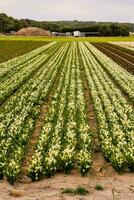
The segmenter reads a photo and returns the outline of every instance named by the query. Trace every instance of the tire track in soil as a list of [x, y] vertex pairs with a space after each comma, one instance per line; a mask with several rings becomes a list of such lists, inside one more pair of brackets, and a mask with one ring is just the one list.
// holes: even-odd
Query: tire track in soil
[[134, 63], [132, 62], [127, 58], [122, 55], [122, 56], [114, 52], [113, 49], [109, 48], [108, 44], [107, 47], [103, 45], [105, 44], [101, 43], [103, 44], [93, 43], [91, 44], [94, 45], [96, 48], [109, 57], [118, 64], [125, 69], [130, 73], [134, 75]]
[[29, 166], [32, 159], [32, 155], [34, 154], [35, 146], [37, 142], [38, 138], [40, 134], [43, 123], [45, 120], [45, 115], [46, 117], [48, 112], [50, 105], [51, 107], [52, 98], [54, 94], [54, 93], [59, 81], [60, 75], [64, 65], [64, 60], [66, 56], [68, 50], [70, 46], [71, 45], [69, 45], [63, 57], [62, 63], [61, 66], [58, 71], [55, 80], [54, 79], [52, 89], [49, 93], [47, 99], [48, 100], [44, 102], [41, 107], [40, 112], [37, 118], [35, 123], [35, 127], [31, 137], [27, 146], [27, 150], [25, 156], [25, 157], [22, 163], [22, 171], [19, 178], [18, 179], [19, 182], [27, 183], [31, 182], [31, 178], [30, 178], [27, 176], [28, 172], [27, 173], [28, 166]]
[[133, 58], [134, 58], [134, 52], [133, 51], [122, 46], [120, 46], [117, 44], [118, 45], [111, 43], [104, 43], [107, 44], [113, 48], [121, 52], [122, 52], [127, 55]]

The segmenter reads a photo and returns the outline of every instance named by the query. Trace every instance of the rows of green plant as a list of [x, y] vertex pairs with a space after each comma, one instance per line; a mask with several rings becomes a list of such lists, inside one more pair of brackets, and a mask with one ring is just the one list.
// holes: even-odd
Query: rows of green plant
[[92, 156], [93, 134], [88, 124], [87, 117], [87, 111], [81, 69], [83, 67], [91, 95], [97, 121], [97, 130], [100, 141], [102, 151], [105, 157], [119, 173], [127, 168], [134, 171], [134, 111], [133, 107], [134, 97], [134, 77], [98, 50], [88, 42], [80, 42], [64, 43], [54, 42], [31, 52], [27, 54], [6, 62], [0, 65], [1, 72], [0, 73], [1, 90], [0, 125], [0, 178], [5, 177], [12, 185], [21, 172], [22, 166], [22, 162], [25, 158], [26, 151], [26, 147], [33, 133], [36, 119], [39, 114], [41, 106], [51, 92], [54, 85], [54, 79], [58, 79], [52, 98], [48, 112], [44, 119], [39, 137], [36, 144], [31, 160], [27, 170], [29, 175], [33, 180], [37, 180], [43, 177], [49, 177], [55, 174], [56, 170], [62, 170], [68, 174], [75, 167], [79, 170], [82, 175], [86, 175], [90, 170], [92, 163]]
[[59, 44], [55, 43], [51, 43], [47, 45], [39, 48], [31, 52], [24, 55], [11, 60], [1, 64], [0, 67], [1, 72], [0, 73], [0, 84], [1, 82], [0, 89], [0, 104], [2, 104], [9, 96], [13, 94], [14, 90], [15, 91], [24, 83], [40, 68], [47, 63], [49, 59], [50, 59], [54, 52], [56, 52], [61, 45], [59, 42]]
[[115, 83], [119, 85], [119, 86], [130, 99], [133, 103], [134, 101], [134, 79], [133, 75], [128, 72], [116, 63], [110, 58], [106, 56], [106, 55], [99, 51], [99, 50], [89, 43], [85, 43], [92, 53], [93, 53], [100, 64], [105, 70], [112, 78], [115, 82]]
[[[59, 46], [57, 43], [58, 49], [52, 56], [51, 54], [51, 59], [49, 59], [47, 63], [43, 64], [34, 74], [30, 79], [28, 78], [27, 82], [21, 86], [22, 87], [9, 98], [7, 100], [0, 108], [0, 167], [0, 177], [6, 177], [8, 181], [12, 184], [17, 178], [21, 171], [21, 167], [23, 158], [25, 154], [27, 144], [32, 134], [34, 127], [36, 118], [39, 113], [41, 104], [42, 105], [43, 101], [47, 100], [49, 94], [52, 89], [54, 81], [57, 75], [69, 46], [69, 43], [66, 43], [59, 48]], [[45, 52], [44, 55], [45, 58]]]
[[[128, 102], [123, 95], [120, 89], [116, 85], [119, 84], [122, 89], [127, 93], [133, 103], [134, 78], [128, 73], [110, 59], [103, 54], [98, 51], [95, 47], [88, 43], [80, 43], [79, 46], [83, 63], [85, 69], [85, 73], [87, 78], [93, 101], [94, 107], [96, 114], [98, 125], [98, 133], [100, 138], [102, 150], [107, 160], [111, 162], [113, 167], [118, 171], [122, 171], [128, 168], [134, 171], [134, 111], [132, 105], [128, 103]], [[112, 80], [117, 80], [115, 85], [114, 81]], [[109, 76], [111, 74], [112, 78]]]
[[35, 152], [32, 158], [31, 164], [29, 167], [29, 175], [33, 180], [37, 180], [43, 176], [49, 177], [53, 175], [57, 170], [62, 168], [67, 174], [74, 168], [75, 163], [76, 163], [82, 175], [86, 175], [91, 166], [91, 159], [92, 139], [93, 135], [88, 126], [86, 109], [83, 89], [81, 77], [79, 61], [77, 51], [77, 47], [76, 43], [72, 43], [67, 55], [65, 63], [58, 86], [55, 92], [51, 106], [48, 115], [45, 120], [41, 132], [39, 139], [36, 146]]
[[[31, 63], [32, 62], [36, 59], [36, 56], [41, 56], [39, 55], [45, 51], [47, 54], [46, 50], [47, 50], [51, 47], [53, 47], [54, 43], [54, 42], [47, 45], [36, 49], [25, 54], [11, 59], [7, 61], [0, 64], [0, 78], [1, 78], [0, 80], [3, 80], [5, 75], [5, 78], [9, 77], [10, 74], [10, 78], [15, 72], [17, 72], [22, 68], [23, 68], [24, 63], [26, 65]], [[56, 45], [56, 42], [55, 43]]]

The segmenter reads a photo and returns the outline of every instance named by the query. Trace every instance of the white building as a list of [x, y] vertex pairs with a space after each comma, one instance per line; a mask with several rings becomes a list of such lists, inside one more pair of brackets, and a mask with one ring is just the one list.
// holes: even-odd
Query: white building
[[79, 31], [74, 31], [73, 33], [74, 37], [81, 37], [81, 32]]
[[71, 36], [71, 32], [66, 32], [66, 36]]
[[52, 36], [56, 36], [57, 34], [57, 32], [52, 32], [51, 34]]

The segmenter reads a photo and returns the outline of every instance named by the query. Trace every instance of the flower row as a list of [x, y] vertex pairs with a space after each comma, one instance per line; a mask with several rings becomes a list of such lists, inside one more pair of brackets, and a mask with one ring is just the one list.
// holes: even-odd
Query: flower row
[[98, 60], [105, 70], [114, 80], [128, 96], [133, 103], [134, 101], [134, 79], [133, 75], [132, 75], [116, 63], [110, 58], [106, 56], [106, 55], [99, 51], [99, 50], [89, 43], [85, 43], [90, 50], [95, 56]]
[[134, 112], [132, 106], [127, 102], [119, 89], [115, 85], [113, 81], [106, 72], [95, 57], [87, 48], [84, 44], [80, 44], [81, 54], [85, 71], [89, 85], [89, 88], [91, 92], [96, 113], [98, 124], [98, 130], [101, 142], [101, 146], [104, 154], [107, 158], [112, 164], [114, 168], [118, 170], [122, 170], [128, 167], [132, 168], [134, 164], [134, 141], [133, 137], [134, 129], [133, 123], [134, 117]]
[[78, 55], [77, 50], [77, 43], [72, 43], [67, 56], [57, 90], [55, 92], [53, 100], [47, 117], [42, 128], [41, 134], [34, 154], [32, 158], [31, 164], [29, 167], [29, 175], [33, 180], [37, 180], [43, 176], [52, 176], [57, 170], [62, 168], [66, 173], [70, 173], [76, 162], [79, 168], [82, 175], [85, 175], [89, 170], [91, 166], [91, 152], [92, 144], [91, 146], [92, 139], [92, 135], [87, 122], [87, 116], [84, 97], [83, 89], [80, 72], [80, 68]]
[[[8, 75], [8, 76], [4, 76], [4, 80], [2, 80], [0, 87], [0, 104], [1, 104], [15, 91], [24, 83], [31, 77], [32, 77], [37, 70], [45, 65], [54, 53], [55, 52], [57, 51], [57, 48], [59, 48], [59, 45], [57, 45], [58, 47], [53, 46], [54, 50], [51, 50], [51, 54], [47, 54], [47, 51], [44, 53], [37, 55], [33, 59], [32, 58], [30, 63], [30, 61], [26, 62], [26, 64], [21, 66], [21, 68], [17, 69], [17, 67], [14, 67], [14, 69], [11, 74], [9, 72]], [[9, 75], [10, 74], [10, 77]]]
[[31, 61], [32, 61], [32, 58], [34, 61], [34, 58], [44, 52], [50, 50], [48, 49], [52, 49], [50, 48], [58, 45], [57, 44], [56, 42], [51, 42], [53, 43], [50, 43], [34, 50], [27, 53], [18, 57], [12, 59], [0, 64], [0, 78], [2, 78], [6, 76], [10, 76], [8, 75], [12, 72], [13, 73], [20, 69], [25, 65]]
[[17, 177], [21, 170], [21, 164], [25, 151], [26, 144], [27, 144], [32, 133], [32, 130], [34, 127], [36, 117], [39, 113], [41, 104], [43, 103], [52, 89], [54, 81], [61, 66], [61, 64], [68, 48], [69, 44], [65, 44], [60, 48], [46, 65], [38, 70], [32, 78], [28, 80], [28, 82], [24, 84], [18, 92], [8, 99], [6, 103], [1, 107], [1, 112], [0, 117], [1, 121], [0, 138], [1, 143], [0, 144], [0, 174], [6, 176], [8, 180], [12, 183]]

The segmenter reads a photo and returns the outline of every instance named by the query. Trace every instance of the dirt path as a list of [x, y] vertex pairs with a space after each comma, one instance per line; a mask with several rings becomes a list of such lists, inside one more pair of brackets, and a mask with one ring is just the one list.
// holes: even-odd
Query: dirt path
[[97, 129], [96, 119], [93, 107], [93, 102], [92, 104], [90, 92], [88, 86], [88, 84], [86, 78], [85, 73], [83, 68], [81, 68], [81, 73], [83, 85], [84, 91], [84, 95], [87, 108], [87, 113], [88, 123], [91, 130], [95, 133], [96, 133]]
[[[111, 169], [107, 168], [107, 169], [111, 170], [106, 174], [104, 174], [102, 170], [101, 172], [98, 171], [96, 175], [91, 173], [86, 177], [81, 177], [79, 173], [74, 170], [70, 175], [66, 175], [62, 173], [58, 173], [53, 177], [49, 179], [44, 179], [40, 181], [36, 182], [28, 183], [17, 183], [13, 186], [9, 185], [5, 180], [0, 180], [0, 200], [56, 200], [114, 200], [134, 200], [134, 174], [130, 173], [126, 173], [122, 175], [118, 175], [111, 167]], [[62, 193], [63, 188], [75, 188], [79, 186], [83, 186], [88, 189], [89, 193], [89, 194], [85, 196], [75, 195], [74, 196], [67, 194], [62, 194]], [[100, 184], [104, 187], [104, 191], [99, 191], [94, 188], [96, 184]], [[100, 160], [102, 159], [100, 156]], [[98, 157], [99, 159], [99, 154]], [[106, 173], [106, 168], [105, 170]]]

